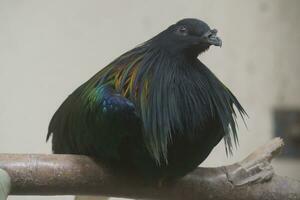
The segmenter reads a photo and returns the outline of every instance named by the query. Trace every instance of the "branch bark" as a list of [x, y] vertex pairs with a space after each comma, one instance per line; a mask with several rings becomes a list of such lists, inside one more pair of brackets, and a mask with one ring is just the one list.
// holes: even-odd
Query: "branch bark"
[[281, 139], [275, 138], [269, 143], [259, 148], [242, 161], [229, 166], [213, 168], [199, 168], [189, 174], [181, 179], [161, 186], [147, 184], [141, 179], [133, 175], [117, 175], [113, 173], [98, 162], [86, 156], [72, 155], [4, 154], [0, 154], [0, 168], [5, 169], [11, 178], [11, 190], [10, 195], [97, 195], [121, 197], [145, 199], [199, 200], [203, 199], [226, 200], [263, 200], [300, 199], [300, 181], [295, 180], [274, 174], [273, 168], [270, 163], [273, 157], [281, 150], [283, 143]]

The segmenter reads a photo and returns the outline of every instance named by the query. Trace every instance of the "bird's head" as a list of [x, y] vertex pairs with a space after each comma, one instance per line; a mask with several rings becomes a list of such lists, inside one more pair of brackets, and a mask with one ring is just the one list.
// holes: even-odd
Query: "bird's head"
[[156, 44], [172, 53], [177, 54], [181, 54], [186, 55], [190, 57], [196, 57], [200, 54], [208, 49], [211, 45], [218, 46], [222, 47], [222, 41], [217, 35], [217, 29], [212, 29], [204, 22], [200, 20], [196, 19], [183, 19], [167, 28], [166, 30], [156, 36], [154, 41]]

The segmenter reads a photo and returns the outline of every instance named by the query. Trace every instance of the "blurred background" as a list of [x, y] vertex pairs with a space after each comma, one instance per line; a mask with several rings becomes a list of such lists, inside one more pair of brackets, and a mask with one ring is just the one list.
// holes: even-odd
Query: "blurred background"
[[[124, 0], [120, 1], [74, 0], [0, 0], [0, 153], [50, 153], [50, 143], [45, 143], [48, 123], [54, 112], [62, 102], [73, 90], [122, 53], [153, 36], [180, 19], [188, 17], [203, 19], [212, 27], [217, 28], [223, 41], [222, 49], [212, 47], [209, 51], [199, 57], [235, 94], [247, 111], [250, 117], [247, 121], [247, 129], [241, 122], [239, 127], [240, 145], [232, 157], [226, 157], [222, 141], [201, 166], [219, 166], [241, 160], [257, 147], [267, 142], [277, 134], [287, 138], [286, 152], [274, 161], [276, 173], [300, 179], [300, 151], [299, 147], [300, 121], [299, 111], [300, 107], [300, 0], [284, 0], [231, 0], [227, 1], [205, 0], [194, 0], [186, 1], [180, 0], [160, 1]], [[73, 199], [73, 196], [55, 197], [20, 197], [12, 196], [10, 200], [25, 199], [41, 200], [54, 199]]]

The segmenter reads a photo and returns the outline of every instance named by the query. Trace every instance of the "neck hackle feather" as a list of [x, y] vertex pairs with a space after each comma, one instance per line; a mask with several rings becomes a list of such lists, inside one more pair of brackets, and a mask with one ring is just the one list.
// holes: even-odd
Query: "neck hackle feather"
[[171, 55], [165, 50], [152, 45], [152, 41], [148, 41], [132, 50], [119, 57], [89, 80], [85, 86], [87, 91], [100, 85], [111, 84], [117, 92], [134, 102], [137, 114], [140, 116], [142, 122], [144, 135], [144, 141], [150, 154], [159, 164], [168, 162], [168, 145], [172, 143], [173, 134], [188, 134], [192, 137], [209, 119], [219, 119], [223, 128], [225, 145], [227, 154], [231, 154], [233, 146], [238, 143], [236, 124], [237, 117], [234, 106], [242, 117], [247, 114], [238, 101], [228, 88], [222, 84], [210, 70], [197, 59], [191, 61], [182, 57]]

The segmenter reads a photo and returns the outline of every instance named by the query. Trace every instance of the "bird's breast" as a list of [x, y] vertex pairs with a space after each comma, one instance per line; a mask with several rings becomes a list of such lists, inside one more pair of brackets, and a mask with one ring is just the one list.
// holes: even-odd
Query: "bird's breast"
[[169, 82], [164, 83], [160, 83], [166, 86], [162, 88], [165, 91], [160, 92], [161, 98], [163, 98], [162, 103], [163, 107], [162, 111], [166, 113], [162, 114], [169, 117], [170, 122], [174, 127], [172, 128], [174, 132], [173, 134], [196, 134], [206, 127], [212, 123], [213, 117], [215, 114], [215, 110], [210, 96], [210, 92], [213, 92], [213, 88], [210, 88], [209, 84], [205, 76], [197, 71], [188, 73], [186, 72], [180, 72], [176, 75], [174, 75], [173, 79], [168, 80], [168, 78], [162, 80]]

